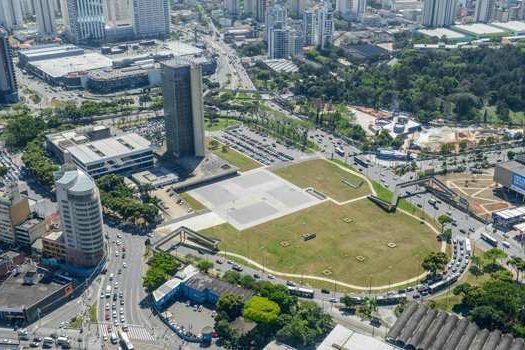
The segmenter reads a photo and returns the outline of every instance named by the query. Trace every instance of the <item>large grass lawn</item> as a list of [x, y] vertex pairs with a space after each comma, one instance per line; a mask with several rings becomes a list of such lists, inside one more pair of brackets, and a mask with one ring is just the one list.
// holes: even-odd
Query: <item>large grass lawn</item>
[[[368, 185], [364, 180], [340, 168], [334, 164], [321, 159], [307, 161], [278, 169], [274, 172], [285, 179], [302, 188], [313, 187], [317, 190], [324, 193], [337, 201], [341, 202], [366, 195], [370, 193]], [[351, 183], [356, 184], [361, 183], [360, 187], [355, 189], [343, 182], [343, 179]]]
[[219, 146], [215, 149], [210, 150], [215, 154], [228, 162], [233, 165], [238, 167], [239, 171], [243, 172], [257, 168], [262, 166], [261, 164], [252, 159], [233, 149], [229, 147], [226, 148], [226, 152], [223, 152], [223, 145], [219, 142]]
[[[221, 240], [220, 249], [241, 254], [278, 271], [300, 274], [309, 274], [321, 276], [326, 268], [333, 273], [326, 277], [353, 284], [367, 286], [371, 277], [373, 285], [386, 285], [413, 277], [423, 272], [420, 266], [422, 258], [432, 251], [440, 249], [434, 233], [425, 225], [403, 213], [387, 214], [367, 199], [341, 206], [327, 202], [243, 231], [238, 231], [228, 224], [220, 225], [203, 231], [204, 234]], [[315, 233], [318, 237], [306, 242], [300, 236], [305, 233]], [[283, 241], [287, 241], [291, 244], [287, 248], [279, 245]], [[356, 256], [365, 256], [365, 262], [358, 262]], [[386, 247], [390, 241], [398, 245], [394, 248]], [[351, 223], [344, 222], [345, 218], [353, 219]]]

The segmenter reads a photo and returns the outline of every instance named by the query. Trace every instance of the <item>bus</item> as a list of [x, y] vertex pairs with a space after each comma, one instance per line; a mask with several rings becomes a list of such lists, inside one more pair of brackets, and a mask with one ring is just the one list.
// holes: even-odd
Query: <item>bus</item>
[[314, 290], [305, 288], [288, 286], [289, 287], [287, 287], [290, 294], [305, 298], [314, 298], [314, 294], [315, 294]]
[[345, 156], [345, 152], [342, 147], [338, 146], [340, 147], [336, 147], [335, 149], [335, 153], [341, 156]]
[[498, 245], [498, 241], [494, 238], [488, 234], [482, 232], [481, 235], [481, 239], [482, 239], [491, 245], [495, 247], [499, 246]]
[[134, 347], [130, 341], [128, 336], [127, 333], [121, 330], [119, 330], [120, 343], [123, 347], [124, 349], [129, 350], [133, 350], [134, 348]]
[[465, 250], [467, 255], [470, 256], [472, 252], [471, 243], [470, 244], [470, 239], [466, 238], [468, 239], [465, 239]]

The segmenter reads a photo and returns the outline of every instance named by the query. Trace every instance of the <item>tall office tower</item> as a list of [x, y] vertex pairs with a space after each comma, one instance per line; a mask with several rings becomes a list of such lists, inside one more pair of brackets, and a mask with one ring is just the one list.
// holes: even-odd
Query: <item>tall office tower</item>
[[0, 0], [0, 25], [9, 31], [10, 31], [18, 27], [22, 26], [23, 22], [23, 14], [21, 4], [21, 0]]
[[132, 25], [133, 21], [132, 10], [132, 0], [106, 0], [105, 13], [106, 13], [107, 25], [109, 27], [116, 27], [124, 25]]
[[350, 20], [360, 20], [365, 13], [367, 4], [367, 0], [336, 0], [336, 11], [340, 12], [343, 18]]
[[170, 27], [169, 0], [133, 0], [134, 18], [134, 23], [133, 23], [135, 35], [142, 38], [149, 37], [165, 37], [169, 35]]
[[256, 20], [261, 23], [265, 23], [266, 19], [266, 15], [267, 9], [270, 5], [270, 0], [256, 0]]
[[494, 14], [495, 5], [496, 1], [494, 0], [477, 0], [475, 9], [474, 18], [475, 22], [479, 22], [488, 23], [493, 18]]
[[14, 103], [18, 102], [18, 87], [14, 68], [12, 51], [8, 41], [8, 35], [7, 31], [0, 27], [0, 104], [7, 103]]
[[99, 192], [94, 180], [84, 172], [67, 163], [55, 174], [56, 184], [56, 194], [65, 242], [66, 250], [66, 261], [71, 264], [89, 267], [96, 266], [105, 255], [102, 209], [100, 199]]
[[76, 43], [91, 42], [95, 42], [103, 40], [105, 37], [105, 25], [106, 21], [104, 13], [104, 0], [62, 0], [61, 4], [63, 19], [65, 27], [65, 31], [70, 40]]
[[427, 27], [444, 27], [448, 26], [453, 25], [455, 20], [456, 14], [456, 0], [425, 0], [423, 10], [423, 25]]
[[291, 29], [289, 33], [289, 45], [290, 43], [289, 53], [291, 57], [303, 56], [303, 52], [304, 42], [303, 32], [300, 30], [295, 29]]
[[304, 44], [307, 46], [317, 46], [319, 43], [319, 18], [317, 9], [311, 8], [303, 10], [303, 30]]
[[319, 45], [322, 50], [332, 43], [334, 27], [333, 12], [330, 2], [321, 2], [320, 7], [318, 12], [319, 20], [318, 18], [319, 28]]
[[21, 197], [17, 183], [8, 183], [5, 191], [0, 192], [0, 242], [7, 243], [15, 243], [15, 227], [27, 219], [30, 213], [30, 209], [28, 199]]
[[172, 158], [177, 160], [187, 157], [205, 157], [204, 120], [202, 82], [202, 75], [201, 66], [190, 61], [180, 59], [176, 59], [171, 61], [163, 63], [161, 71], [166, 133], [167, 155]]
[[268, 58], [273, 59], [288, 59], [290, 56], [290, 28], [274, 27], [270, 29], [268, 40]]
[[36, 10], [36, 18], [38, 27], [39, 35], [47, 37], [54, 36], [56, 32], [55, 17], [55, 0], [38, 0], [35, 2]]
[[300, 15], [304, 9], [305, 0], [290, 0], [286, 2], [286, 4], [288, 11], [291, 15], [295, 17]]
[[244, 5], [243, 12], [248, 15], [252, 15], [251, 16], [255, 15], [257, 11], [256, 12], [257, 1], [255, 0], [244, 0]]
[[281, 4], [275, 4], [267, 9], [265, 25], [266, 27], [265, 37], [268, 41], [268, 39], [271, 29], [275, 28], [278, 29], [284, 28], [286, 26], [287, 14], [287, 10], [285, 6]]
[[35, 6], [39, 0], [29, 0], [21, 0], [21, 4], [22, 14], [24, 18], [32, 16], [36, 14]]
[[224, 8], [228, 16], [236, 16], [240, 14], [240, 4], [239, 0], [224, 0]]

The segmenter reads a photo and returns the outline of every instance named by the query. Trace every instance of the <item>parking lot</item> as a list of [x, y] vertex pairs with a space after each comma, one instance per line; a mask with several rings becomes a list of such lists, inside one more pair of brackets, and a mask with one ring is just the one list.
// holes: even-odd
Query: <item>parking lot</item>
[[281, 162], [282, 163], [289, 162], [298, 159], [304, 158], [306, 155], [292, 146], [283, 144], [281, 141], [276, 140], [264, 133], [259, 132], [244, 126], [239, 126], [234, 128], [229, 128], [220, 133], [218, 137], [219, 141], [243, 153], [265, 165], [269, 165]]
[[214, 322], [215, 312], [204, 306], [203, 305], [193, 304], [188, 301], [176, 301], [173, 305], [169, 307], [167, 311], [163, 313], [163, 316], [167, 318], [169, 323], [176, 333], [183, 337], [187, 336], [191, 334], [200, 335], [205, 327], [214, 327]]
[[140, 135], [148, 140], [153, 144], [158, 147], [162, 145], [165, 139], [165, 124], [163, 119], [159, 118], [152, 118], [139, 125], [127, 126], [122, 128], [123, 131], [128, 132], [134, 132]]

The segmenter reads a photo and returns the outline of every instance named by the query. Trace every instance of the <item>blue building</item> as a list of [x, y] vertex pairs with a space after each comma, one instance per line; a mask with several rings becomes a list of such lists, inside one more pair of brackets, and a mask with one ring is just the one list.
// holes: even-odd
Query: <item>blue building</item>
[[242, 296], [245, 301], [255, 294], [253, 291], [249, 290], [209, 276], [201, 273], [195, 272], [194, 267], [190, 265], [190, 269], [185, 269], [180, 275], [165, 283], [152, 293], [155, 305], [158, 309], [163, 309], [170, 305], [175, 298], [183, 298], [198, 304], [202, 304], [215, 305], [218, 301], [221, 295], [225, 293], [230, 293]]

